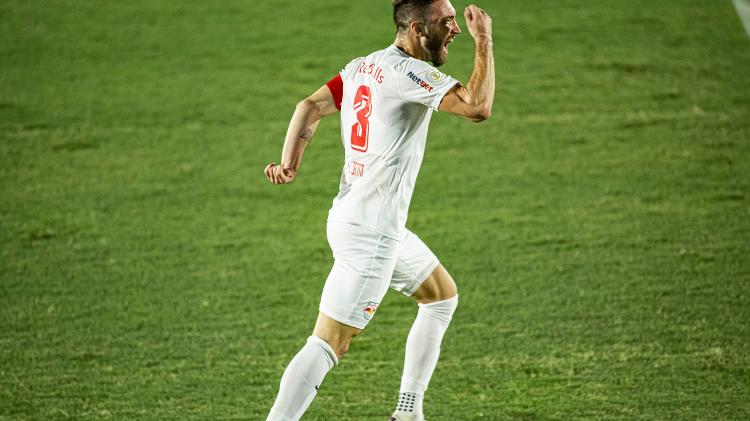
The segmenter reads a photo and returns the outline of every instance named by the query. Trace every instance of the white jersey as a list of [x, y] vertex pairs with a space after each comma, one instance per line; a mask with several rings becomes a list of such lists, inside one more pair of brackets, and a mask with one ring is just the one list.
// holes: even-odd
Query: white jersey
[[[406, 236], [405, 227], [409, 205], [423, 157], [428, 127], [433, 110], [437, 111], [443, 96], [459, 81], [442, 73], [424, 61], [413, 58], [392, 44], [385, 49], [351, 61], [340, 73], [339, 87], [343, 81], [343, 95], [340, 91], [341, 131], [345, 155], [339, 191], [329, 212], [329, 220], [359, 225], [386, 236], [400, 240]], [[337, 97], [335, 83], [338, 77], [328, 83], [332, 91]]]

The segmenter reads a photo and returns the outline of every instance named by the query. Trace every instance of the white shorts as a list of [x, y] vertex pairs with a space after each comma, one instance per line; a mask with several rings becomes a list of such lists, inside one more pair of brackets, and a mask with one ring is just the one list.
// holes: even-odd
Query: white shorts
[[327, 227], [327, 237], [334, 256], [334, 263], [324, 287], [319, 310], [335, 320], [347, 325], [363, 329], [372, 318], [389, 287], [410, 297], [439, 264], [437, 257], [416, 235], [409, 231], [405, 239], [401, 241], [376, 233], [364, 227], [340, 222], [329, 221]]

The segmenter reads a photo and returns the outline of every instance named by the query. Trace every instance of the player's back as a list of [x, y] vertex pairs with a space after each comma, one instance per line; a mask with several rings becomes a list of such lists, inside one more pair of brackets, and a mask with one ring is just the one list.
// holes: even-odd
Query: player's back
[[387, 48], [350, 62], [339, 74], [343, 86], [341, 100], [341, 128], [345, 157], [339, 193], [329, 215], [329, 219], [362, 225], [382, 234], [398, 238], [403, 236], [410, 201], [424, 152], [427, 131], [432, 111], [437, 109], [443, 96], [457, 81], [443, 74], [425, 62], [413, 58], [393, 45]]

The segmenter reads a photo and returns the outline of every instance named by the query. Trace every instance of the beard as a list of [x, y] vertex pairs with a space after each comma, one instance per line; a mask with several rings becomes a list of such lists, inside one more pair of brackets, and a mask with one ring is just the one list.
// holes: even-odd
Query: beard
[[423, 49], [426, 54], [427, 61], [430, 61], [435, 67], [439, 67], [446, 62], [446, 55], [444, 49], [444, 44], [445, 40], [437, 37], [428, 35], [422, 39], [421, 45]]

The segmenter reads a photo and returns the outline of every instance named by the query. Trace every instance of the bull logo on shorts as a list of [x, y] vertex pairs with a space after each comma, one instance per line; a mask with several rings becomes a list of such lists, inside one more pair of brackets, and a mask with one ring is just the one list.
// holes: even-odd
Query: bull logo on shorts
[[373, 302], [369, 302], [367, 306], [365, 308], [363, 312], [364, 318], [367, 320], [371, 320], [378, 307], [379, 303]]

